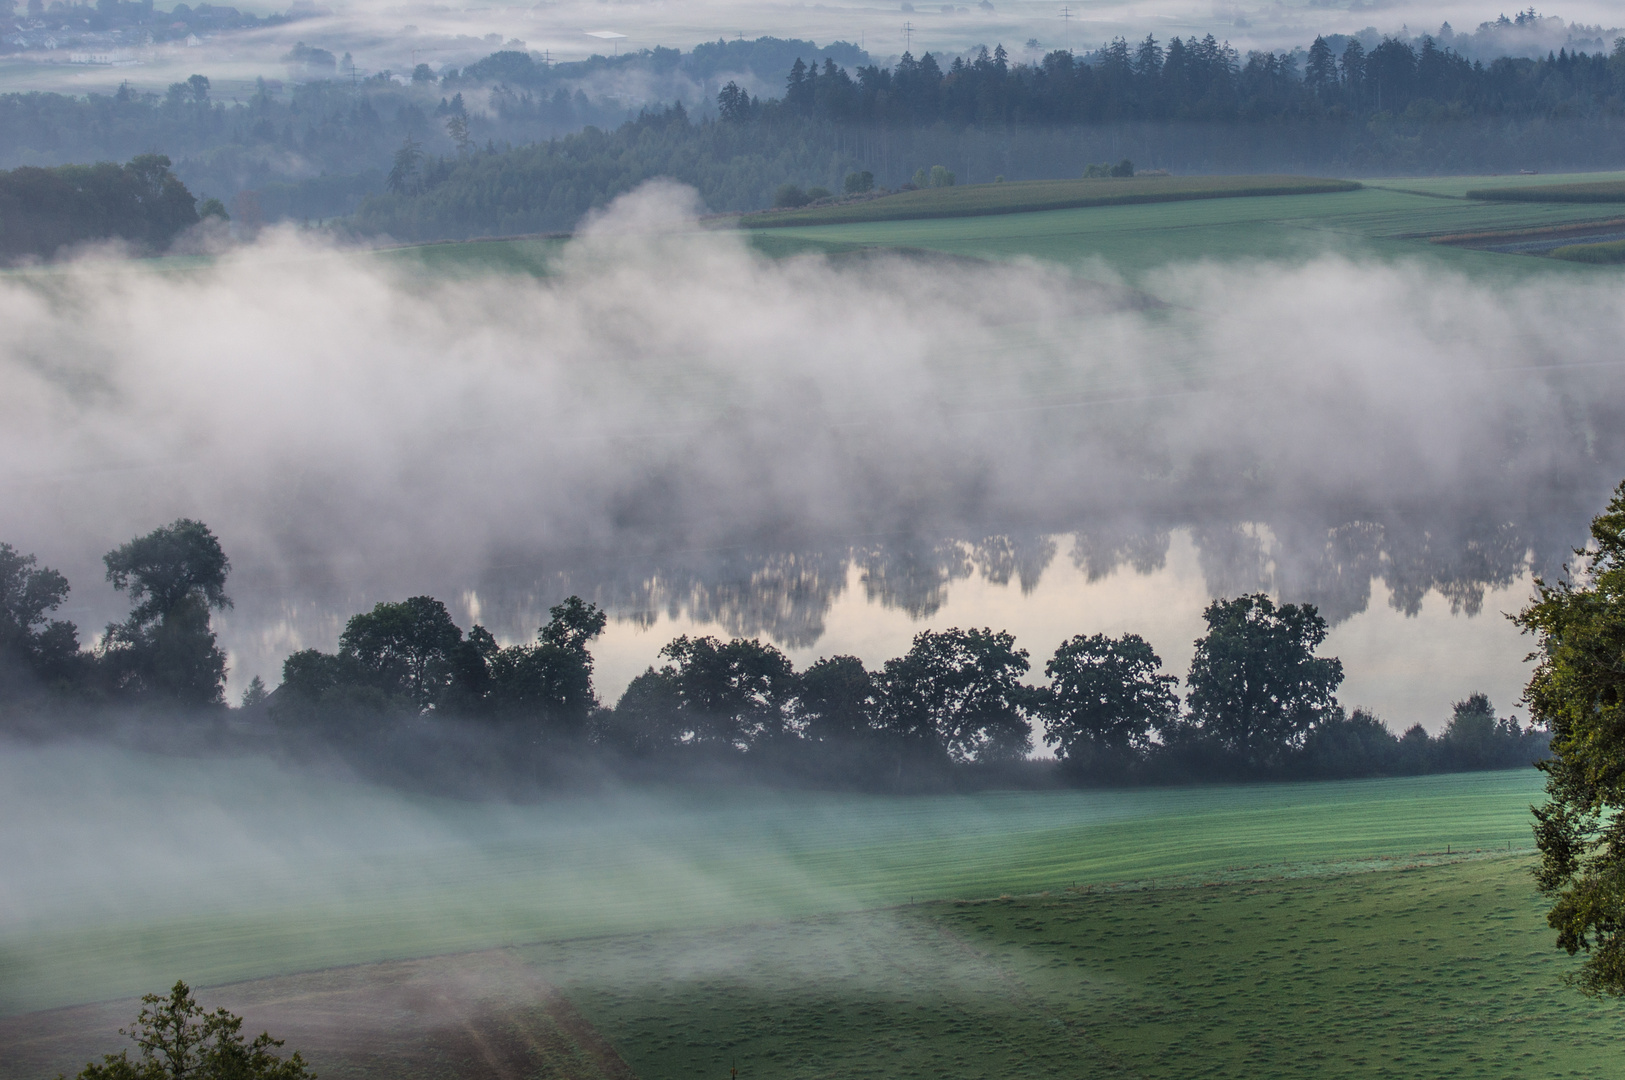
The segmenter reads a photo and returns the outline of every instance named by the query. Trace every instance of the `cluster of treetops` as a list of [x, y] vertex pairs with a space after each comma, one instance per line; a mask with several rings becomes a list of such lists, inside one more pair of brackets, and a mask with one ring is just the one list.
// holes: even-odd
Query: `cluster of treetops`
[[[1208, 632], [1197, 641], [1182, 703], [1152, 646], [1135, 634], [1078, 636], [1061, 644], [1044, 666], [1045, 684], [1023, 682], [1032, 664], [1010, 634], [986, 629], [922, 631], [907, 653], [871, 671], [856, 656], [825, 657], [799, 673], [782, 651], [758, 640], [681, 636], [660, 650], [664, 663], [636, 677], [613, 708], [601, 704], [594, 690], [590, 643], [605, 629], [606, 613], [575, 596], [554, 607], [535, 641], [503, 646], [481, 625], [463, 633], [440, 601], [424, 596], [383, 603], [349, 620], [333, 653], [305, 649], [285, 659], [281, 685], [269, 695], [257, 677], [244, 694], [243, 706], [264, 712], [278, 729], [363, 741], [424, 717], [525, 735], [543, 748], [588, 747], [627, 759], [716, 758], [790, 763], [827, 754], [898, 772], [1024, 761], [1031, 754], [1036, 726], [1068, 773], [1121, 781], [1279, 775], [1349, 776], [1528, 765], [1545, 752], [1545, 732], [1499, 717], [1481, 693], [1462, 701], [1439, 739], [1416, 726], [1398, 738], [1367, 711], [1344, 712], [1335, 697], [1344, 674], [1339, 660], [1316, 655], [1328, 628], [1312, 605], [1281, 604], [1256, 594], [1214, 601], [1203, 613]], [[42, 698], [195, 709], [222, 708], [226, 663], [210, 625], [210, 612], [231, 605], [224, 588], [230, 563], [208, 527], [182, 519], [123, 545], [105, 555], [107, 580], [135, 601], [126, 621], [109, 625], [95, 651], [81, 650], [74, 624], [49, 618], [69, 590], [64, 576], [0, 544], [0, 684], [11, 707], [38, 707]]]
[[182, 232], [210, 216], [227, 219], [227, 212], [218, 199], [199, 202], [170, 170], [170, 158], [156, 154], [141, 154], [123, 166], [108, 162], [47, 168], [27, 166], [0, 172], [0, 259], [11, 260], [28, 256], [48, 256], [74, 244], [118, 238], [143, 251], [162, 251]]

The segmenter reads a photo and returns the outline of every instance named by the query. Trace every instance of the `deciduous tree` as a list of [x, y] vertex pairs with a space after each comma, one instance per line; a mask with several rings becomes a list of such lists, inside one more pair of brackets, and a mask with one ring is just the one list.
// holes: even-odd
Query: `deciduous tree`
[[1046, 744], [1054, 746], [1062, 759], [1079, 762], [1101, 755], [1119, 757], [1146, 750], [1154, 733], [1172, 723], [1178, 716], [1178, 700], [1172, 689], [1178, 678], [1160, 673], [1161, 661], [1148, 642], [1133, 633], [1117, 639], [1098, 634], [1074, 637], [1061, 645], [1044, 669], [1051, 682], [1042, 700]]
[[110, 668], [115, 686], [122, 691], [198, 705], [221, 702], [227, 662], [210, 625], [210, 611], [229, 608], [232, 603], [223, 588], [231, 567], [215, 535], [200, 521], [181, 519], [118, 547], [104, 556], [107, 580], [119, 591], [127, 590], [136, 603], [125, 622], [107, 626], [102, 659]]
[[419, 595], [400, 602], [376, 604], [371, 612], [352, 616], [339, 640], [339, 657], [352, 661], [366, 680], [388, 695], [402, 697], [424, 710], [432, 708], [453, 680], [455, 654], [464, 638], [443, 603], [431, 597]]
[[[605, 612], [573, 595], [549, 610], [550, 622], [539, 630], [535, 644], [517, 645], [491, 653], [488, 660], [490, 705], [499, 715], [522, 716], [539, 721], [550, 733], [573, 737], [584, 734], [589, 718], [599, 704], [592, 683], [593, 660], [588, 648], [608, 624]], [[469, 638], [485, 631], [477, 626]]]
[[79, 653], [76, 624], [47, 618], [50, 613], [60, 606], [70, 590], [66, 578], [54, 569], [37, 567], [35, 555], [23, 555], [9, 544], [0, 543], [0, 692], [16, 692], [20, 682], [30, 681], [49, 684], [71, 678]]
[[1203, 613], [1209, 632], [1198, 641], [1188, 677], [1187, 702], [1192, 721], [1227, 750], [1255, 763], [1266, 763], [1297, 744], [1322, 719], [1336, 714], [1335, 692], [1344, 677], [1340, 660], [1313, 655], [1326, 638], [1327, 624], [1313, 605], [1274, 604], [1266, 594], [1253, 594], [1234, 599], [1213, 601]]
[[1591, 524], [1592, 550], [1576, 553], [1585, 559], [1585, 572], [1555, 583], [1536, 579], [1536, 598], [1514, 620], [1537, 639], [1537, 665], [1524, 694], [1533, 718], [1551, 729], [1551, 756], [1537, 765], [1546, 775], [1547, 803], [1535, 809], [1535, 835], [1542, 857], [1536, 883], [1552, 903], [1547, 918], [1560, 946], [1570, 954], [1587, 953], [1575, 979], [1579, 989], [1592, 994], [1625, 995], [1625, 668], [1625, 486], [1622, 482], [1607, 507]]
[[807, 738], [821, 742], [852, 741], [872, 734], [877, 718], [879, 693], [875, 678], [858, 657], [842, 655], [820, 659], [801, 674], [798, 689], [798, 717], [804, 726], [803, 733]]
[[1025, 650], [1016, 648], [1012, 634], [985, 629], [964, 631], [956, 628], [941, 632], [923, 631], [915, 637], [907, 655], [887, 662], [880, 674], [882, 723], [890, 732], [958, 762], [999, 760], [1021, 757], [1031, 750], [1031, 724], [1027, 716], [1034, 692], [1019, 680], [1030, 667]]

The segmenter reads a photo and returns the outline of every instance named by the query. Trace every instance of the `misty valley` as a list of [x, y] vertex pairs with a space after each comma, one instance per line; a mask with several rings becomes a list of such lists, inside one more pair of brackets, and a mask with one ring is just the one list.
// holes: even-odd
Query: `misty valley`
[[0, 0], [0, 1080], [980, 1080], [1010, 1077], [1616, 1077], [1625, 1026], [1625, 380], [1625, 31], [1610, 4], [1502, 14], [1419, 0], [1142, 9], [1110, 1], [786, 6], [742, 0], [456, 8], [353, 0], [275, 10], [113, 0]]

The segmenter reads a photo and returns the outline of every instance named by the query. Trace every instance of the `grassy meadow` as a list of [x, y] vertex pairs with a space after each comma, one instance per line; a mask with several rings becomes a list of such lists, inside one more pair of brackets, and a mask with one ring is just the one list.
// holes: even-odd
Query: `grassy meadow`
[[[359, 785], [298, 781], [261, 766], [102, 760], [66, 779], [59, 759], [9, 777], [13, 797], [51, 808], [62, 798], [30, 790], [96, 784], [92, 807], [127, 791], [136, 800], [170, 788], [199, 793], [186, 818], [221, 831], [189, 833], [143, 858], [152, 842], [132, 814], [129, 835], [105, 826], [105, 871], [88, 878], [32, 874], [15, 889], [0, 934], [0, 1016], [138, 993], [180, 976], [208, 985], [332, 966], [551, 940], [731, 926], [945, 899], [964, 899], [1115, 883], [1171, 883], [1366, 869], [1449, 849], [1529, 850], [1528, 806], [1540, 793], [1534, 770], [1383, 780], [1114, 791], [1059, 791], [903, 798], [739, 791], [680, 791], [507, 806], [409, 798]], [[57, 829], [79, 851], [92, 824], [68, 806], [11, 864], [42, 857]], [[221, 851], [212, 863], [195, 855], [199, 843]]]
[[1554, 952], [1530, 883], [1528, 857], [1506, 856], [1366, 873], [1128, 890], [1063, 890], [1043, 895], [923, 905], [900, 911], [759, 926], [722, 934], [696, 932], [522, 950], [525, 961], [549, 973], [641, 1076], [699, 1080], [737, 1065], [741, 1076], [782, 1078], [1043, 1077], [1599, 1077], [1616, 1075], [1625, 1020], [1616, 1004], [1587, 1000], [1560, 983], [1566, 960]]
[[[1535, 770], [1363, 781], [899, 798], [718, 788], [579, 797], [520, 806], [427, 799], [242, 761], [183, 762], [106, 752], [98, 758], [43, 752], [12, 767], [5, 788], [42, 827], [25, 843], [53, 848], [51, 827], [82, 838], [102, 806], [122, 805], [147, 848], [130, 860], [130, 838], [104, 821], [106, 853], [77, 846], [106, 895], [70, 879], [53, 895], [37, 873], [13, 880], [0, 957], [0, 1031], [33, 1033], [16, 1066], [0, 1052], [0, 1080], [55, 1076], [113, 1037], [109, 1018], [133, 1012], [133, 996], [181, 977], [230, 1003], [278, 1000], [280, 1033], [297, 1039], [306, 1023], [316, 1071], [337, 1080], [373, 1075], [367, 1059], [321, 1022], [323, 994], [356, 983], [339, 999], [374, 1024], [390, 994], [486, 994], [508, 1004], [445, 1037], [508, 1031], [537, 1080], [590, 1074], [569, 1064], [598, 1038], [643, 1078], [813, 1077], [1612, 1076], [1625, 1015], [1568, 989], [1532, 880], [1528, 806], [1541, 796]], [[177, 844], [156, 849], [140, 799], [178, 790], [195, 801], [175, 807]], [[444, 1074], [433, 1033], [402, 1058], [401, 1080]], [[344, 966], [497, 948], [498, 952], [436, 960], [447, 970]], [[525, 993], [552, 1001], [545, 1016], [524, 1011]], [[7, 852], [8, 865], [28, 871], [27, 850]], [[183, 853], [214, 852], [190, 867]]]

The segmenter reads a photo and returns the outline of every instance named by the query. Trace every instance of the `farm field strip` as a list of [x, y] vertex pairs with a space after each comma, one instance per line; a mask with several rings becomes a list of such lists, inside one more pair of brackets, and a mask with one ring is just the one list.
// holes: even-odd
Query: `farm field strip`
[[1468, 198], [1503, 201], [1609, 204], [1625, 203], [1625, 180], [1592, 180], [1524, 186], [1506, 186], [1477, 188], [1466, 193]]
[[1625, 181], [1625, 171], [1609, 172], [1438, 176], [1418, 177], [1384, 177], [1363, 180], [1367, 187], [1400, 190], [1411, 190], [1444, 197], [1466, 199], [1469, 191], [1517, 188], [1536, 188], [1544, 186]]
[[934, 250], [952, 255], [1001, 260], [1029, 258], [1076, 267], [1084, 274], [1138, 283], [1145, 274], [1179, 262], [1314, 258], [1326, 254], [1422, 259], [1472, 276], [1520, 279], [1537, 274], [1574, 272], [1576, 268], [1530, 259], [1507, 260], [1495, 253], [1443, 248], [1423, 242], [1429, 236], [1516, 229], [1538, 229], [1608, 219], [1607, 208], [1576, 204], [1479, 202], [1369, 187], [1357, 191], [1306, 196], [1287, 195], [1192, 202], [1047, 211], [1001, 217], [899, 221], [774, 229], [779, 244], [892, 247]]
[[1022, 181], [903, 191], [863, 201], [803, 209], [772, 211], [745, 215], [739, 219], [740, 226], [755, 229], [851, 222], [999, 215], [1081, 207], [1163, 203], [1200, 200], [1339, 192], [1359, 188], [1357, 181], [1287, 175], [1114, 178]]

